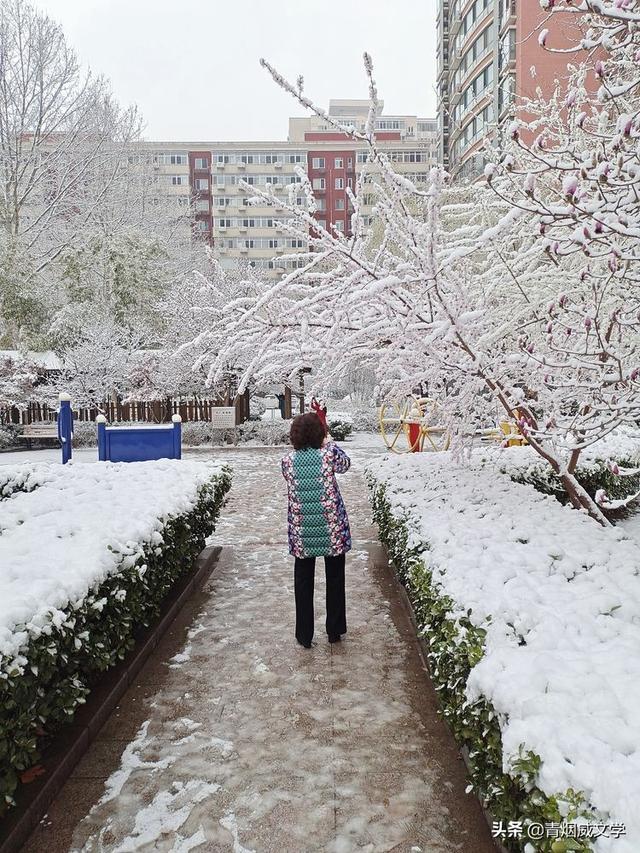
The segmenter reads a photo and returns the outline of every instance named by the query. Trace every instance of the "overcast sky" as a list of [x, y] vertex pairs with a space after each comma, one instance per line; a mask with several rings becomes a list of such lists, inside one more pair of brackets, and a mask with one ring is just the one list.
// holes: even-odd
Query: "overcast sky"
[[287, 138], [287, 116], [304, 114], [294, 101], [277, 87], [258, 63], [262, 55], [292, 80], [303, 73], [306, 94], [326, 108], [330, 98], [367, 98], [367, 89], [361, 59], [364, 49], [372, 53], [380, 96], [385, 100], [385, 113], [435, 115], [435, 0], [197, 0], [33, 0], [34, 4], [60, 22], [81, 60], [95, 71], [109, 76], [120, 102], [138, 104], [146, 120], [145, 138], [161, 140], [274, 140]]

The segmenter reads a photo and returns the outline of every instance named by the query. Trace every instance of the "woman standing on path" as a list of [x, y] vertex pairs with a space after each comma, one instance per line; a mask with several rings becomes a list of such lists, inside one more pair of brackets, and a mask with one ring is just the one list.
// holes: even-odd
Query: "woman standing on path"
[[316, 556], [324, 556], [326, 580], [326, 626], [329, 642], [338, 642], [346, 631], [345, 586], [345, 554], [352, 547], [348, 517], [334, 474], [346, 472], [350, 466], [350, 458], [328, 436], [326, 424], [318, 414], [311, 412], [294, 418], [289, 438], [295, 449], [282, 459], [282, 471], [288, 487], [288, 527], [289, 551], [295, 557], [294, 572], [294, 583], [296, 610], [296, 638], [301, 645], [310, 649], [314, 631], [314, 581]]

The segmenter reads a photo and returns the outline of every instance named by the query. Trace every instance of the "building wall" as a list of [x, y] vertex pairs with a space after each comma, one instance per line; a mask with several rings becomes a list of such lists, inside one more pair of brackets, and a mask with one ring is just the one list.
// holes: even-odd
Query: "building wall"
[[[328, 227], [339, 222], [345, 233], [350, 233], [351, 214], [346, 187], [355, 187], [358, 173], [365, 167], [366, 147], [316, 117], [290, 120], [290, 140], [270, 142], [147, 142], [140, 146], [157, 176], [158, 191], [177, 197], [183, 203], [193, 205], [191, 227], [194, 239], [202, 239], [210, 244], [223, 267], [232, 268], [245, 262], [257, 267], [268, 277], [277, 277], [300, 261], [282, 259], [286, 255], [307, 251], [307, 241], [289, 236], [281, 225], [286, 216], [284, 207], [246, 203], [258, 191], [272, 190], [284, 203], [289, 197], [289, 186], [297, 187], [303, 180], [298, 170], [317, 183], [316, 198], [323, 210], [318, 210], [315, 217]], [[420, 119], [416, 116], [388, 117], [382, 115], [378, 121], [385, 124], [377, 134], [380, 147], [387, 151], [397, 170], [418, 182], [424, 181], [437, 158], [436, 123], [434, 119]], [[338, 101], [331, 104], [342, 122], [351, 116], [358, 125], [366, 121], [368, 101]], [[304, 193], [293, 189], [295, 203], [305, 204]], [[370, 203], [362, 211], [369, 224], [374, 213]], [[248, 191], [240, 186], [240, 180], [249, 182], [253, 187]]]
[[[438, 17], [439, 50], [438, 81], [439, 104], [438, 117], [441, 134], [441, 160], [456, 178], [474, 178], [481, 172], [485, 162], [482, 149], [487, 139], [499, 142], [501, 128], [511, 121], [521, 106], [523, 98], [534, 96], [538, 87], [550, 97], [556, 78], [566, 82], [567, 55], [550, 53], [539, 46], [537, 31], [547, 15], [535, 0], [439, 0]], [[563, 18], [551, 18], [549, 44], [562, 48], [575, 38], [577, 27]]]

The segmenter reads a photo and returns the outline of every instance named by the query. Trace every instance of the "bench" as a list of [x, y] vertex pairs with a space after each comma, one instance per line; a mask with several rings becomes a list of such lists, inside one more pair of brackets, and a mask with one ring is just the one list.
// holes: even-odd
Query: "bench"
[[43, 422], [41, 423], [32, 423], [26, 425], [20, 438], [27, 441], [30, 448], [33, 440], [39, 441], [52, 440], [59, 441], [57, 422]]

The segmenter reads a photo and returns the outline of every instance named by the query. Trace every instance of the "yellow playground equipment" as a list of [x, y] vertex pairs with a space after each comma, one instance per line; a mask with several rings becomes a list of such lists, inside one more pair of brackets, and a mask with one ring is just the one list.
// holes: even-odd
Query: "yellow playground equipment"
[[[441, 406], [432, 398], [410, 395], [400, 401], [385, 401], [380, 408], [379, 413], [380, 434], [389, 450], [399, 454], [414, 452], [434, 452], [447, 450], [450, 445], [450, 437], [444, 425], [444, 416]], [[484, 442], [503, 442], [505, 446], [521, 446], [527, 443], [517, 426], [518, 410], [513, 410], [514, 421], [499, 421], [498, 426], [480, 430], [474, 436]]]
[[405, 400], [384, 402], [379, 411], [380, 432], [385, 443], [392, 452], [401, 453], [448, 450], [450, 438], [442, 422], [442, 411], [437, 402], [427, 397], [420, 397], [410, 394]]

